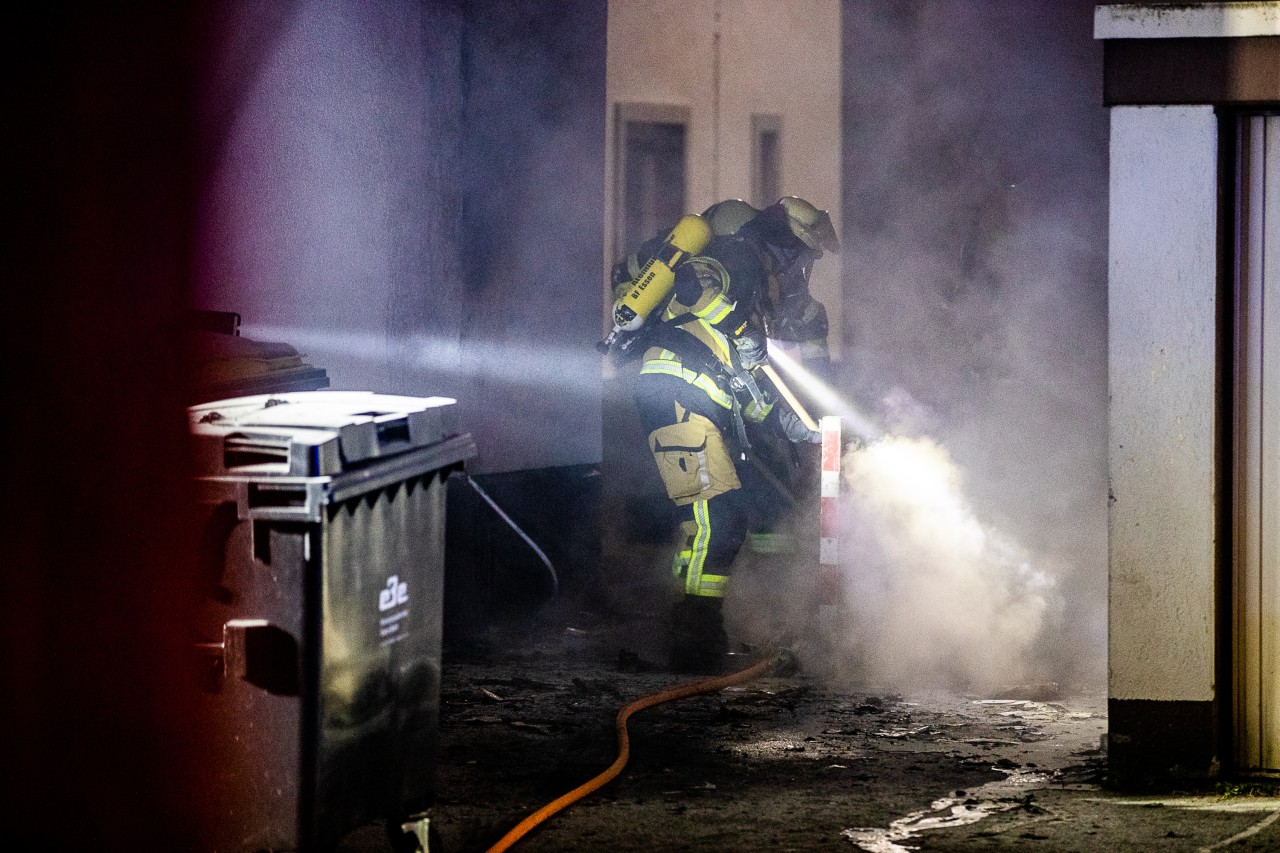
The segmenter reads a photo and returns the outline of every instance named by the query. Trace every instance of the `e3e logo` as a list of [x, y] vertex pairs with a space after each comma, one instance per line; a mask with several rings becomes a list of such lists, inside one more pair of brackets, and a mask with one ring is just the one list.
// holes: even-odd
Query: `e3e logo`
[[398, 575], [392, 575], [387, 580], [386, 588], [379, 591], [379, 611], [385, 611], [407, 603], [407, 583], [400, 582]]

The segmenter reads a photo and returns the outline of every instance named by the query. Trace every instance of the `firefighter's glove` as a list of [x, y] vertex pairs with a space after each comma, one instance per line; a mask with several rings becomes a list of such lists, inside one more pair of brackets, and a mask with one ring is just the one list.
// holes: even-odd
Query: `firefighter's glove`
[[778, 424], [785, 437], [793, 443], [809, 443], [820, 444], [822, 439], [821, 432], [809, 429], [799, 417], [791, 409], [778, 406]]
[[749, 328], [733, 339], [743, 370], [750, 370], [764, 363], [767, 358], [767, 341], [763, 334], [757, 330]]

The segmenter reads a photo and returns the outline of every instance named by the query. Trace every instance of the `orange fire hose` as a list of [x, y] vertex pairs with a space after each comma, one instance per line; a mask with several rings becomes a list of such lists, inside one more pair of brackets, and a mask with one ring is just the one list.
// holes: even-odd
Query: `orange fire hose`
[[678, 686], [640, 698], [623, 707], [618, 714], [615, 725], [618, 743], [618, 756], [611, 766], [592, 779], [544, 806], [525, 818], [489, 849], [487, 853], [500, 853], [507, 850], [527, 833], [553, 815], [598, 789], [617, 777], [628, 761], [630, 749], [627, 722], [631, 715], [650, 707], [748, 682], [764, 675], [772, 669], [779, 660], [774, 656], [760, 661], [748, 668], [735, 673]]

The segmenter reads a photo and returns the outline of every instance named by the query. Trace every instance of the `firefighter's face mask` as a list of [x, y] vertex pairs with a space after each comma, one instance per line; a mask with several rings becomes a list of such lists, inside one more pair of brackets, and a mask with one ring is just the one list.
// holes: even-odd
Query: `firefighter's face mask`
[[802, 268], [806, 265], [812, 265], [812, 251], [798, 240], [794, 241], [787, 241], [786, 246], [779, 243], [768, 243], [769, 253], [773, 258], [773, 266], [780, 278], [798, 268]]
[[787, 279], [806, 288], [815, 261], [822, 256], [821, 250], [810, 249], [796, 240], [793, 246], [770, 246], [777, 268], [777, 275], [783, 286], [783, 293], [789, 289], [785, 286]]
[[778, 274], [778, 289], [780, 298], [784, 301], [791, 297], [807, 294], [811, 275], [815, 258], [811, 254], [808, 258], [802, 257]]

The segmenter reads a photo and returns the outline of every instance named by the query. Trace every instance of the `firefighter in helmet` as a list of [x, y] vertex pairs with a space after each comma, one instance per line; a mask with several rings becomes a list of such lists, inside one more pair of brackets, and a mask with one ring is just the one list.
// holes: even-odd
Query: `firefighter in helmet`
[[[805, 263], [793, 264], [781, 274], [770, 277], [768, 293], [762, 297], [760, 314], [768, 339], [784, 343], [808, 368], [820, 374], [826, 373], [829, 366], [828, 335], [829, 331], [826, 307], [809, 292], [809, 281], [814, 259], [832, 246], [823, 247], [820, 240], [815, 255]], [[713, 204], [701, 214], [715, 236], [731, 236], [762, 212], [743, 199], [731, 198]], [[616, 264], [612, 272], [613, 286], [619, 290], [637, 278], [645, 261], [653, 255], [662, 239], [659, 235]], [[819, 211], [806, 201], [796, 197], [784, 197], [777, 202], [802, 222], [811, 217], [830, 217], [823, 211]], [[832, 229], [831, 245], [838, 249], [838, 242]], [[814, 233], [824, 230], [819, 226]]]
[[830, 224], [829, 216], [825, 212], [817, 211], [803, 199], [788, 196], [779, 202], [796, 221], [803, 222], [816, 215], [823, 223], [807, 233], [823, 235], [804, 257], [787, 268], [773, 280], [764, 314], [768, 338], [781, 342], [806, 366], [822, 376], [829, 372], [830, 361], [827, 339], [829, 331], [828, 318], [825, 306], [810, 294], [809, 283], [814, 261], [825, 251], [838, 251], [839, 245]]
[[[743, 462], [748, 445], [746, 422], [758, 423], [791, 441], [816, 443], [821, 439], [784, 402], [776, 401], [766, 380], [757, 381], [752, 371], [767, 360], [767, 331], [775, 321], [781, 287], [804, 280], [816, 259], [840, 247], [829, 215], [803, 199], [788, 196], [753, 215], [739, 202], [714, 204], [704, 215], [713, 232], [705, 246], [678, 264], [670, 293], [647, 320], [640, 341], [643, 347], [635, 395], [640, 420], [669, 498], [676, 504], [682, 534], [673, 567], [682, 591], [673, 611], [670, 639], [670, 663], [677, 671], [712, 672], [722, 667], [728, 644], [721, 609], [732, 564], [746, 536], [751, 515], [751, 495], [745, 495], [736, 463]], [[620, 262], [615, 278], [627, 278], [635, 259]]]

